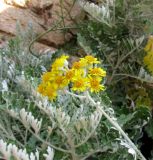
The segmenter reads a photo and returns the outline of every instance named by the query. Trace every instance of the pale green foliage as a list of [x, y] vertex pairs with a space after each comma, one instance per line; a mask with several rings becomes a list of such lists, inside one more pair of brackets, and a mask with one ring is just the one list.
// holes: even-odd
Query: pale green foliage
[[140, 78], [143, 78], [141, 79], [149, 83], [153, 83], [153, 76], [152, 76], [148, 73], [146, 72], [144, 68], [140, 68], [139, 75]]
[[[41, 69], [37, 69], [43, 64], [47, 66], [47, 62], [42, 55], [40, 58], [30, 57], [34, 59], [27, 62], [30, 66], [26, 65], [22, 65], [22, 59], [17, 58], [20, 57], [20, 53], [15, 55], [11, 55], [7, 48], [1, 51], [1, 59], [0, 63], [1, 73], [1, 82], [3, 82], [1, 87], [0, 98], [1, 103], [0, 107], [1, 109], [0, 138], [8, 142], [15, 144], [18, 148], [27, 149], [27, 155], [38, 150], [40, 159], [45, 159], [44, 155], [46, 152], [47, 146], [53, 148], [55, 153], [54, 159], [75, 159], [84, 160], [90, 157], [94, 157], [101, 160], [101, 156], [97, 153], [103, 153], [103, 159], [111, 154], [115, 157], [120, 158], [127, 157], [125, 158], [132, 159], [132, 154], [135, 156], [134, 150], [129, 150], [131, 146], [121, 135], [105, 118], [98, 108], [96, 108], [88, 101], [84, 99], [79, 99], [70, 95], [60, 92], [57, 101], [51, 103], [45, 98], [40, 95], [36, 92], [36, 88], [40, 79]], [[100, 101], [103, 110], [110, 116], [113, 121], [116, 121], [117, 117], [115, 116], [114, 111], [111, 107], [111, 103], [107, 96], [103, 93], [102, 95], [92, 95], [95, 101]], [[123, 126], [129, 122], [135, 121], [135, 115], [140, 116], [137, 113], [124, 120]], [[149, 115], [146, 109], [145, 114], [141, 119], [146, 122]], [[30, 64], [36, 59], [38, 63]], [[138, 124], [142, 125], [141, 120]], [[24, 55], [25, 56], [24, 52], [20, 52]], [[43, 70], [46, 70], [43, 65]], [[20, 61], [17, 63], [16, 59]], [[139, 125], [136, 123], [132, 125]], [[140, 133], [136, 131], [138, 135]], [[127, 149], [123, 148], [127, 146]], [[23, 63], [25, 62], [23, 58]], [[119, 119], [123, 117], [118, 117]], [[122, 152], [122, 154], [118, 153]]]
[[[129, 111], [126, 107], [122, 108], [113, 109], [111, 102], [106, 93], [96, 94], [91, 95], [97, 105], [96, 107], [87, 99], [83, 99], [67, 94], [64, 92], [60, 92], [56, 101], [50, 102], [47, 98], [43, 97], [37, 93], [36, 89], [41, 78], [42, 72], [47, 71], [52, 60], [52, 53], [47, 54], [38, 58], [32, 55], [28, 51], [27, 46], [29, 43], [28, 33], [27, 35], [23, 33], [15, 39], [10, 41], [8, 46], [4, 49], [0, 50], [0, 114], [0, 138], [6, 150], [12, 150], [9, 148], [21, 148], [22, 153], [26, 148], [26, 153], [29, 157], [33, 153], [39, 153], [39, 159], [42, 160], [44, 159], [49, 160], [54, 156], [54, 160], [66, 159], [67, 160], [84, 160], [89, 158], [97, 160], [106, 159], [114, 160], [123, 159], [130, 160], [135, 158], [139, 158], [135, 150], [127, 140], [123, 138], [122, 133], [109, 122], [101, 111], [105, 112], [115, 124], [119, 124], [123, 129], [127, 131], [129, 136], [138, 147], [140, 147], [139, 141], [142, 136], [142, 127], [145, 126], [150, 118], [150, 113], [147, 107], [138, 108], [133, 111]], [[111, 61], [105, 66], [111, 66], [112, 72], [117, 61], [115, 61], [116, 57], [121, 55], [122, 61], [119, 61], [121, 65], [128, 55], [134, 55], [134, 51], [140, 51], [144, 36], [137, 36], [133, 39], [129, 37], [119, 39], [119, 41], [115, 38], [120, 36], [120, 31], [111, 32], [115, 29], [109, 30], [115, 21], [116, 20], [110, 16], [114, 14], [114, 4], [105, 3], [100, 7], [93, 4], [86, 3], [85, 10], [96, 20], [100, 21], [100, 25], [95, 22], [91, 22], [87, 28], [78, 34], [78, 40], [80, 45], [86, 52], [98, 55], [97, 53], [105, 51], [108, 55], [107, 56], [103, 55], [98, 56]], [[101, 40], [103, 34], [108, 38], [109, 44]], [[98, 31], [102, 24], [106, 25], [103, 31]], [[91, 34], [86, 37], [83, 33], [91, 30]], [[117, 46], [117, 52], [113, 51], [113, 46]], [[117, 66], [115, 71], [121, 68], [121, 66]], [[5, 155], [0, 150], [3, 159]], [[29, 39], [33, 40], [33, 34]], [[129, 66], [120, 71], [126, 70]], [[127, 51], [127, 55], [122, 54]], [[22, 45], [24, 41], [26, 45]], [[30, 157], [30, 160], [35, 159]], [[88, 41], [85, 40], [89, 37]], [[46, 149], [48, 152], [46, 155]]]
[[[14, 159], [21, 160], [19, 159], [26, 160], [39, 160], [39, 154], [38, 150], [34, 153], [32, 153], [28, 154], [25, 148], [24, 150], [21, 149], [17, 149], [19, 148], [15, 145], [10, 144], [6, 145], [8, 144], [2, 140], [0, 140], [0, 145], [1, 149], [0, 151], [3, 159], [4, 157], [7, 160]], [[52, 149], [49, 147], [48, 146], [47, 152], [48, 152], [47, 154], [43, 154], [43, 155], [46, 159], [47, 160], [53, 160], [54, 154], [53, 149]]]
[[109, 7], [113, 6], [113, 2], [114, 4], [113, 0], [111, 1], [105, 1], [108, 3], [104, 3], [100, 6], [96, 5], [97, 4], [87, 2], [83, 0], [79, 0], [79, 3], [82, 8], [87, 12], [89, 13], [89, 15], [98, 21], [103, 23], [109, 26], [109, 27], [111, 26], [111, 22], [110, 11]]
[[[146, 80], [144, 76], [140, 77], [139, 72], [142, 66], [145, 69], [143, 65], [143, 58], [145, 54], [143, 50], [145, 45], [148, 33], [152, 35], [152, 10], [150, 9], [153, 4], [151, 0], [145, 1], [140, 0], [138, 1], [115, 0], [110, 5], [108, 1], [103, 1], [99, 5], [86, 2], [82, 7], [86, 6], [85, 10], [88, 14], [89, 20], [83, 23], [79, 33], [77, 37], [78, 43], [84, 50], [87, 53], [93, 54], [102, 59], [103, 64], [107, 69], [107, 75], [108, 77], [106, 81], [108, 88], [108, 92], [110, 97], [112, 101], [118, 104], [122, 103], [124, 105], [127, 100], [127, 97], [129, 97], [129, 90], [131, 85], [133, 84], [133, 89], [136, 89], [137, 84], [145, 88], [145, 84], [141, 85], [142, 82], [146, 82], [148, 86], [152, 86], [152, 82]], [[98, 19], [97, 12], [91, 12], [95, 10], [93, 9], [99, 8], [99, 11], [101, 6], [108, 6], [109, 13], [109, 17], [105, 18], [105, 22], [102, 20], [100, 21], [96, 19], [96, 15]], [[152, 87], [150, 87], [149, 97], [147, 98], [152, 99]], [[107, 26], [106, 20], [109, 24]], [[134, 100], [130, 97], [132, 100], [132, 104]]]

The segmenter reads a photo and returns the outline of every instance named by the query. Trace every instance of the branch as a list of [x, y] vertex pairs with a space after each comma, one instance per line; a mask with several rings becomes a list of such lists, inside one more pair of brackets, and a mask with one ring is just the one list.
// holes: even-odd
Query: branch
[[96, 103], [89, 94], [88, 92], [87, 96], [89, 97], [87, 97], [90, 102], [101, 111], [101, 112], [113, 126], [118, 130], [125, 139], [136, 152], [141, 159], [142, 160], [147, 160], [145, 158], [135, 145], [130, 139], [127, 135], [122, 129], [116, 121], [115, 121], [101, 108], [104, 108], [100, 106], [100, 103]]

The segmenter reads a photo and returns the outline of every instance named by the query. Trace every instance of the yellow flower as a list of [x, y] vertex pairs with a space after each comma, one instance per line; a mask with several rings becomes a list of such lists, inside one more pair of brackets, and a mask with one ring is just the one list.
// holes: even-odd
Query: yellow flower
[[74, 78], [75, 79], [78, 77], [83, 77], [83, 79], [86, 75], [86, 70], [84, 69], [80, 69], [78, 70], [74, 70], [75, 75], [72, 80], [72, 82]]
[[79, 77], [73, 81], [73, 85], [72, 90], [77, 91], [78, 91], [82, 92], [86, 90], [87, 88], [88, 79], [86, 78]]
[[44, 93], [45, 87], [45, 83], [41, 83], [37, 88], [37, 91], [42, 94]]
[[57, 90], [50, 85], [48, 85], [45, 90], [44, 95], [45, 96], [47, 96], [50, 100], [54, 100], [57, 96]]
[[55, 84], [53, 85], [57, 85], [58, 88], [61, 89], [68, 85], [68, 82], [65, 78], [65, 76], [59, 76], [61, 75], [57, 76], [56, 75], [54, 82]]
[[78, 62], [74, 62], [72, 66], [72, 69], [76, 69], [77, 70], [81, 69], [86, 66], [86, 63], [82, 61], [76, 61]]
[[148, 52], [146, 56], [144, 58], [144, 63], [145, 65], [151, 73], [153, 76], [153, 51], [149, 51], [151, 52]]
[[46, 96], [51, 100], [55, 99], [57, 95], [57, 88], [56, 90], [55, 86], [53, 86], [49, 83], [42, 83], [38, 86], [37, 91], [43, 95], [44, 96]]
[[89, 74], [92, 76], [96, 76], [105, 77], [106, 75], [106, 71], [102, 70], [104, 69], [98, 68], [93, 68], [89, 70]]
[[89, 55], [84, 58], [87, 62], [87, 64], [94, 64], [95, 63], [96, 64], [101, 62], [97, 60], [98, 59], [90, 55]]
[[71, 69], [72, 70], [68, 70], [65, 75], [65, 79], [69, 81], [72, 80], [72, 79], [75, 75], [75, 71]]
[[50, 80], [53, 79], [53, 73], [51, 72], [46, 72], [42, 75], [42, 79], [45, 83], [46, 82]]
[[147, 54], [144, 58], [144, 64], [151, 73], [153, 76], [153, 36], [150, 36], [145, 48], [144, 49], [147, 53]]
[[101, 79], [99, 78], [90, 78], [89, 81], [89, 88], [91, 92], [96, 92], [103, 91], [105, 89], [103, 85], [100, 84]]
[[103, 69], [99, 68], [90, 68], [94, 66], [92, 65], [100, 62], [97, 59], [92, 56], [86, 56], [85, 58], [81, 58], [80, 61], [74, 62], [71, 69], [68, 68], [68, 63], [67, 58], [69, 57], [64, 55], [59, 58], [58, 57], [52, 65], [52, 68], [50, 72], [45, 72], [42, 76], [42, 80], [41, 84], [37, 87], [38, 92], [42, 94], [43, 96], [47, 96], [50, 100], [54, 100], [57, 96], [58, 91], [62, 89], [68, 85], [70, 82], [72, 85], [72, 90], [75, 91], [79, 92], [83, 92], [89, 89], [92, 92], [98, 92], [102, 90], [104, 90], [104, 86], [100, 84], [102, 77], [106, 77], [106, 73]]
[[148, 41], [147, 44], [144, 49], [146, 52], [151, 51], [153, 51], [153, 36], [150, 36]]
[[65, 65], [67, 68], [68, 64], [68, 63], [67, 59], [69, 58], [69, 56], [63, 55], [61, 57], [56, 59], [54, 63], [52, 65], [52, 70], [62, 70]]

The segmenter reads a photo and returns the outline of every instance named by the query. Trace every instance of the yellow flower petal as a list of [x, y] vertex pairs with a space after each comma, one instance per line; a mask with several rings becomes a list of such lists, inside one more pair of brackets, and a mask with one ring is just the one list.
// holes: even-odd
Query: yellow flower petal
[[75, 71], [71, 69], [72, 70], [68, 70], [65, 75], [65, 79], [69, 81], [72, 80], [75, 75]]
[[50, 80], [53, 79], [53, 73], [51, 72], [46, 72], [42, 75], [42, 79], [45, 83], [46, 82]]
[[48, 96], [49, 99], [52, 100], [56, 98], [57, 96], [57, 91], [53, 88], [51, 87], [53, 86], [48, 86], [47, 88], [46, 86], [45, 92], [45, 96]]
[[61, 89], [68, 85], [68, 80], [65, 79], [65, 76], [56, 76], [54, 82], [57, 86], [59, 90], [60, 89]]
[[99, 92], [104, 90], [105, 89], [103, 85], [100, 84], [101, 79], [99, 78], [90, 78], [89, 83], [89, 88], [91, 92]]
[[81, 78], [81, 77], [77, 79], [73, 82], [73, 85], [72, 90], [77, 91], [83, 92], [83, 91], [87, 90], [88, 80], [87, 78]]
[[106, 71], [102, 70], [104, 69], [98, 68], [93, 68], [89, 70], [89, 74], [92, 76], [96, 76], [105, 77], [106, 75]]
[[67, 67], [68, 63], [67, 60], [69, 57], [70, 56], [62, 55], [61, 57], [56, 59], [54, 63], [52, 65], [52, 70], [60, 70], [66, 65]]
[[72, 69], [76, 69], [77, 70], [81, 69], [86, 66], [86, 63], [82, 61], [76, 61], [78, 62], [74, 62], [72, 66]]
[[93, 64], [96, 63], [94, 64], [99, 63], [101, 62], [97, 60], [98, 59], [90, 55], [87, 56], [83, 59], [87, 60], [87, 63], [89, 64]]

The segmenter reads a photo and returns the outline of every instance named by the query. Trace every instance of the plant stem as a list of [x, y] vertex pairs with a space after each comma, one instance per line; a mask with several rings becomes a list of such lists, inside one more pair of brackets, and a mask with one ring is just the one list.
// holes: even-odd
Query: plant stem
[[64, 28], [65, 27], [57, 28], [57, 25], [62, 21], [58, 21], [60, 22], [58, 23], [44, 32], [39, 35], [34, 39], [30, 42], [29, 46], [29, 50], [32, 55], [38, 58], [40, 56], [35, 54], [34, 54], [32, 50], [32, 45], [38, 40], [48, 33], [52, 31], [62, 30], [71, 29], [78, 29], [78, 27], [70, 26], [68, 26]]
[[67, 141], [69, 145], [70, 148], [69, 148], [72, 159], [73, 160], [79, 160], [79, 158], [77, 154], [76, 153], [75, 147], [72, 136], [69, 134], [67, 133], [69, 132], [66, 132], [62, 124], [59, 125], [61, 126], [59, 126], [63, 133], [67, 139]]
[[102, 108], [99, 103], [96, 103], [89, 94], [87, 91], [87, 96], [89, 101], [95, 106], [100, 110], [98, 111], [102, 111], [101, 112], [113, 126], [117, 129], [126, 140], [130, 145], [136, 152], [140, 158], [142, 160], [146, 160], [146, 159], [138, 149], [135, 145], [130, 139], [127, 135], [122, 129], [117, 122], [112, 119]]

